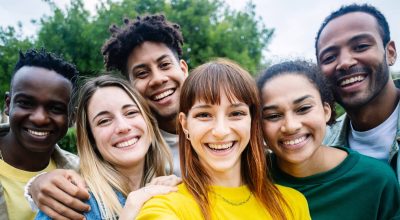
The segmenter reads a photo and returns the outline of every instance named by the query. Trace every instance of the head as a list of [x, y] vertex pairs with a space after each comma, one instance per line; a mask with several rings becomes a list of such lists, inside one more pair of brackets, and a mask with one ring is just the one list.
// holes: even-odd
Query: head
[[250, 189], [263, 204], [272, 203], [266, 207], [271, 208], [275, 204], [261, 195], [266, 195], [270, 198], [276, 198], [274, 193], [266, 193], [260, 191], [267, 190], [273, 191], [273, 186], [267, 176], [267, 170], [261, 134], [261, 117], [259, 98], [255, 82], [247, 71], [231, 61], [219, 59], [202, 65], [193, 70], [183, 85], [180, 99], [179, 118], [180, 125], [179, 130], [179, 147], [181, 158], [181, 167], [183, 180], [200, 205], [205, 217], [209, 219], [207, 189], [210, 184], [216, 184], [217, 173], [237, 171], [242, 184], [247, 184]]
[[6, 105], [5, 112], [9, 117], [10, 123], [10, 131], [15, 137], [19, 145], [32, 152], [51, 152], [54, 148], [55, 144], [66, 134], [68, 128], [69, 108], [69, 103], [78, 72], [75, 66], [65, 61], [56, 55], [43, 50], [35, 50], [31, 49], [25, 53], [19, 52], [19, 59], [17, 63], [11, 80], [9, 93], [6, 93], [5, 100]]
[[322, 72], [328, 79], [332, 85], [332, 89], [335, 99], [347, 110], [358, 109], [365, 106], [377, 97], [391, 81], [390, 80], [389, 66], [395, 63], [397, 54], [396, 53], [395, 43], [390, 38], [390, 32], [388, 24], [383, 14], [374, 7], [366, 4], [362, 5], [352, 4], [353, 5], [344, 6], [329, 15], [324, 21], [317, 34], [315, 44], [317, 60]]
[[262, 121], [263, 125], [264, 137], [268, 146], [278, 156], [278, 163], [284, 168], [286, 163], [295, 164], [303, 162], [311, 158], [321, 145], [325, 134], [326, 125], [333, 123], [335, 118], [334, 101], [328, 84], [316, 65], [305, 61], [295, 60], [297, 61], [289, 61], [274, 65], [268, 68], [265, 72], [261, 74], [257, 82], [262, 102]]
[[181, 59], [183, 39], [179, 25], [171, 23], [162, 15], [146, 15], [148, 16], [138, 17], [134, 20], [124, 19], [125, 26], [120, 28], [114, 25], [110, 29], [112, 35], [103, 46], [102, 51], [106, 68], [119, 70], [129, 79], [133, 87], [143, 96], [160, 123], [161, 128], [165, 121], [175, 121], [178, 110], [180, 89], [187, 75], [188, 69], [186, 62]]
[[165, 175], [167, 160], [172, 168], [169, 150], [160, 133], [156, 123], [142, 97], [133, 89], [127, 81], [111, 75], [103, 75], [86, 81], [79, 92], [77, 115], [77, 139], [78, 153], [81, 159], [81, 172], [95, 196], [99, 196], [101, 200], [110, 202], [104, 207], [114, 207], [105, 194], [101, 194], [106, 187], [114, 199], [117, 199], [111, 188], [117, 189], [126, 195], [132, 190], [128, 186], [127, 172], [144, 172], [139, 186], [143, 186], [156, 176]]

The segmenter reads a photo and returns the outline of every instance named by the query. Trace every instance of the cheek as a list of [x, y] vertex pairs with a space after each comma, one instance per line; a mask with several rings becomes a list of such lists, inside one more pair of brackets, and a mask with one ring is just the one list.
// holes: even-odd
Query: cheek
[[133, 82], [131, 82], [131, 84], [143, 97], [145, 94], [147, 82], [147, 80], [137, 80]]

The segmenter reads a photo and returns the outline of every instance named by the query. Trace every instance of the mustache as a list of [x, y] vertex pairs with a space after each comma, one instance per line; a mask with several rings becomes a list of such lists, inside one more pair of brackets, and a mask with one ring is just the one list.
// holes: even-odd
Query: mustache
[[371, 72], [372, 71], [371, 68], [363, 66], [353, 66], [346, 70], [338, 70], [337, 78], [339, 78], [348, 75], [360, 73], [367, 73], [367, 74]]

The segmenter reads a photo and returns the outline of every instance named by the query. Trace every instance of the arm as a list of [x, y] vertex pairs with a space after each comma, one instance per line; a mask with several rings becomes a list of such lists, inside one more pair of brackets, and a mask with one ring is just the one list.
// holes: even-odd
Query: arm
[[79, 213], [90, 210], [90, 206], [80, 200], [89, 200], [89, 194], [86, 188], [84, 180], [80, 176], [79, 174], [72, 170], [66, 170], [58, 169], [51, 172], [38, 176], [32, 183], [29, 189], [29, 194], [31, 195], [33, 200], [42, 212], [53, 219], [82, 219], [85, 217]]

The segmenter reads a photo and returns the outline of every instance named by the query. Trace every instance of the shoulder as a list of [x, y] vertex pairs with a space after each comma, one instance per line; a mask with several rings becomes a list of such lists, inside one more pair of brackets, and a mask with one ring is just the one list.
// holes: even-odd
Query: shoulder
[[288, 201], [288, 203], [296, 202], [297, 203], [299, 202], [304, 203], [302, 202], [307, 203], [307, 202], [303, 194], [296, 190], [292, 188], [276, 184], [274, 185], [276, 185], [278, 189], [281, 193], [286, 201]]
[[1, 124], [0, 125], [0, 137], [5, 136], [9, 131], [10, 127], [8, 123], [3, 123]]
[[298, 191], [292, 188], [276, 184], [275, 184], [285, 200], [289, 207], [287, 208], [291, 210], [286, 212], [287, 213], [292, 213], [293, 218], [296, 219], [311, 219], [309, 211], [308, 203], [304, 195]]
[[57, 145], [56, 146], [52, 155], [52, 159], [55, 161], [57, 168], [68, 169], [73, 169], [77, 171], [79, 168], [79, 157], [76, 155], [62, 149]]

